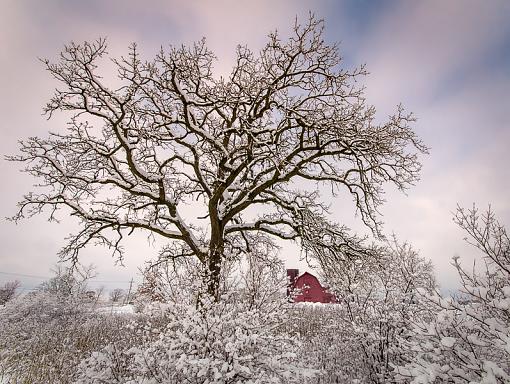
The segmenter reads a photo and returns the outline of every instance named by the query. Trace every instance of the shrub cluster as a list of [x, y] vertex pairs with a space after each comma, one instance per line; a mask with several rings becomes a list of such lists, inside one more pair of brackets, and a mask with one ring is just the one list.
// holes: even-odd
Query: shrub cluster
[[12, 300], [0, 309], [0, 377], [7, 378], [13, 383], [69, 383], [73, 381], [78, 364], [93, 351], [119, 338], [119, 329], [127, 320], [118, 316], [114, 317], [100, 314], [95, 311], [92, 304], [80, 297], [70, 296], [61, 296], [48, 292], [37, 292]]
[[[340, 383], [403, 383], [426, 384], [453, 383], [501, 384], [510, 382], [510, 241], [505, 228], [498, 223], [490, 211], [480, 217], [476, 210], [466, 211], [459, 209], [455, 220], [471, 237], [471, 241], [482, 253], [483, 268], [465, 269], [456, 257], [454, 264], [462, 283], [460, 295], [445, 298], [436, 291], [431, 266], [407, 246], [395, 243], [389, 248], [381, 248], [377, 258], [369, 257], [346, 260], [325, 273], [338, 297], [339, 304], [293, 304], [286, 302], [284, 285], [274, 263], [261, 264], [249, 259], [240, 284], [235, 290], [230, 282], [219, 301], [200, 293], [200, 284], [177, 289], [180, 282], [191, 276], [186, 270], [179, 275], [153, 269], [150, 275], [152, 284], [145, 284], [138, 301], [139, 312], [127, 315], [102, 314], [96, 307], [97, 303], [71, 284], [61, 284], [60, 280], [42, 286], [40, 291], [13, 299], [0, 308], [0, 378], [9, 383], [144, 384], [169, 383], [296, 383], [317, 384]], [[167, 276], [168, 287], [160, 276]]]

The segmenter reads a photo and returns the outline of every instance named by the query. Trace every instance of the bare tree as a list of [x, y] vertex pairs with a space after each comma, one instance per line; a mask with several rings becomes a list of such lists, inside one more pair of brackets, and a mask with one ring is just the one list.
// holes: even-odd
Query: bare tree
[[119, 302], [124, 298], [126, 294], [125, 290], [118, 288], [116, 288], [110, 292], [110, 300], [115, 303], [118, 302]]
[[[399, 106], [395, 114], [382, 124], [374, 123], [375, 108], [366, 104], [362, 88], [356, 84], [366, 72], [363, 66], [352, 70], [342, 69], [337, 46], [323, 42], [323, 22], [311, 16], [303, 26], [296, 22], [291, 37], [284, 42], [276, 32], [270, 34], [267, 43], [257, 55], [244, 46], [237, 47], [235, 64], [228, 78], [214, 78], [212, 68], [214, 57], [202, 40], [191, 47], [162, 49], [152, 61], [142, 61], [135, 43], [130, 48], [128, 56], [113, 60], [117, 68], [120, 86], [113, 90], [98, 73], [99, 60], [107, 55], [105, 39], [66, 46], [57, 63], [44, 60], [46, 68], [61, 85], [44, 109], [49, 118], [58, 110], [72, 115], [64, 133], [51, 133], [47, 139], [34, 137], [21, 142], [21, 154], [7, 159], [26, 163], [26, 172], [39, 179], [41, 190], [24, 196], [15, 220], [38, 214], [47, 207], [51, 220], [60, 208], [66, 208], [82, 222], [81, 230], [72, 236], [59, 255], [63, 258], [77, 260], [78, 252], [89, 243], [100, 243], [111, 248], [115, 257], [123, 258], [122, 237], [140, 229], [168, 241], [160, 253], [163, 258], [196, 257], [204, 270], [208, 293], [217, 296], [223, 261], [250, 250], [249, 233], [260, 233], [279, 238], [300, 241], [306, 251], [312, 253], [325, 247], [345, 247], [348, 241], [347, 229], [327, 221], [328, 209], [317, 188], [318, 184], [328, 186], [334, 195], [343, 189], [350, 193], [363, 221], [377, 234], [380, 223], [377, 209], [383, 200], [383, 185], [389, 181], [402, 191], [417, 180], [420, 168], [417, 154], [428, 151], [409, 126], [415, 119]], [[201, 206], [202, 212], [190, 214], [188, 206], [192, 202]]]
[[7, 282], [2, 286], [0, 288], [0, 305], [3, 305], [15, 297], [16, 293], [16, 292], [20, 286], [20, 282], [17, 280], [13, 281]]
[[[54, 276], [41, 284], [38, 288], [41, 291], [46, 292], [58, 296], [78, 296], [87, 294], [87, 284], [90, 279], [96, 277], [95, 266], [91, 265], [85, 266], [77, 264], [72, 267], [64, 266], [58, 263], [53, 270]], [[96, 292], [92, 291], [88, 292], [92, 292], [91, 299], [95, 299]]]

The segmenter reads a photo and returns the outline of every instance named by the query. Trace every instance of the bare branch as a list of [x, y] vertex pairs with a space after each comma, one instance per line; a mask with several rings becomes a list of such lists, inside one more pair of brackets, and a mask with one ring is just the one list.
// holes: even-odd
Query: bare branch
[[[55, 112], [71, 113], [71, 119], [65, 130], [59, 130], [45, 139], [31, 138], [21, 142], [20, 154], [7, 159], [26, 163], [25, 170], [39, 180], [39, 193], [28, 194], [21, 203], [17, 219], [39, 213], [48, 207], [52, 221], [60, 208], [66, 209], [81, 220], [82, 230], [71, 238], [61, 255], [75, 259], [79, 250], [91, 242], [98, 242], [112, 249], [114, 255], [121, 258], [123, 233], [139, 229], [159, 236], [195, 255], [211, 272], [215, 292], [223, 259], [229, 259], [225, 247], [233, 237], [257, 232], [286, 239], [300, 240], [307, 254], [325, 258], [327, 247], [357, 250], [356, 241], [344, 227], [328, 222], [326, 208], [316, 188], [317, 184], [326, 185], [335, 194], [340, 190], [348, 190], [363, 221], [380, 236], [379, 206], [384, 202], [383, 187], [389, 183], [403, 191], [419, 179], [420, 166], [418, 156], [428, 150], [410, 128], [415, 119], [401, 107], [383, 124], [374, 123], [375, 108], [366, 104], [359, 81], [366, 73], [364, 66], [349, 71], [342, 69], [337, 45], [324, 43], [322, 21], [311, 16], [304, 24], [296, 23], [291, 37], [284, 42], [276, 33], [270, 34], [266, 46], [256, 55], [245, 47], [238, 47], [236, 62], [229, 78], [214, 78], [212, 71], [213, 55], [202, 40], [190, 47], [162, 49], [154, 60], [142, 61], [134, 43], [125, 58], [113, 59], [119, 79], [117, 88], [110, 87], [98, 73], [99, 61], [107, 56], [105, 40], [66, 46], [57, 63], [43, 60], [47, 70], [61, 84], [44, 109], [50, 119]], [[199, 213], [189, 214], [191, 204], [200, 206]], [[323, 240], [326, 235], [337, 240]]]

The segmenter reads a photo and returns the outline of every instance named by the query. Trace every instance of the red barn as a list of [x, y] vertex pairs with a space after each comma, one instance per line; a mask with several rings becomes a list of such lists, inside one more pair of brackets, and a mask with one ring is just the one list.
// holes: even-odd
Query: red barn
[[289, 279], [289, 286], [288, 293], [295, 291], [293, 298], [293, 302], [307, 302], [330, 303], [336, 303], [337, 301], [335, 295], [327, 291], [327, 288], [323, 287], [315, 276], [307, 272], [306, 272], [299, 276], [299, 270], [295, 269], [287, 269], [287, 275]]

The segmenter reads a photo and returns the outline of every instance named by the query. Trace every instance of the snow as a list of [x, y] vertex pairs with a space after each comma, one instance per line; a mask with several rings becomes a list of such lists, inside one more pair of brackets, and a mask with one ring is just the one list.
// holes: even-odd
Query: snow
[[448, 348], [452, 348], [456, 341], [457, 340], [453, 337], [443, 337], [441, 340], [441, 344], [446, 347]]
[[133, 314], [135, 313], [135, 309], [133, 305], [131, 304], [126, 304], [128, 305], [117, 306], [111, 305], [113, 306], [107, 306], [99, 307], [97, 310], [98, 313], [111, 314]]

